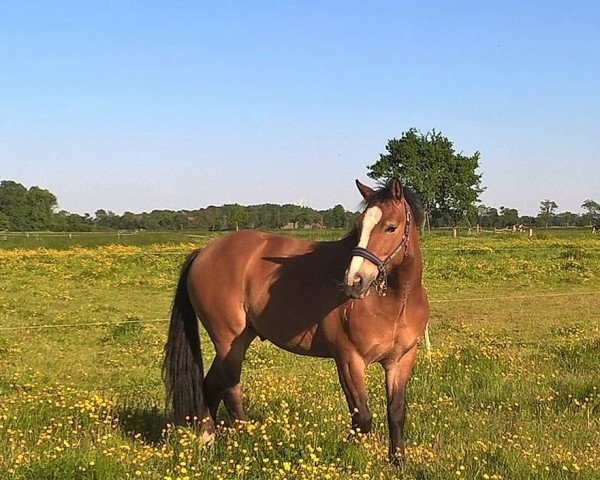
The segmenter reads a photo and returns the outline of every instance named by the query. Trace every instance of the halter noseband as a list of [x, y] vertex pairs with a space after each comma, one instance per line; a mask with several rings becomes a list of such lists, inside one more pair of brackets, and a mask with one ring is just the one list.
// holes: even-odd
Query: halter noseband
[[371, 262], [377, 267], [379, 272], [374, 283], [375, 288], [379, 295], [385, 296], [388, 284], [386, 267], [399, 252], [403, 249], [405, 250], [405, 257], [408, 248], [409, 238], [409, 230], [411, 222], [411, 215], [408, 206], [404, 202], [406, 214], [405, 225], [403, 235], [401, 240], [397, 247], [383, 260], [380, 259], [374, 254], [365, 248], [356, 246], [352, 250], [352, 256], [359, 256]]

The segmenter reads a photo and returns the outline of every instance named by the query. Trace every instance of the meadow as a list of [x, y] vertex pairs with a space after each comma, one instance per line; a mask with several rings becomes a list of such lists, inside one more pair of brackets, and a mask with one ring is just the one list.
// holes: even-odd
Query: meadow
[[[187, 252], [210, 241], [216, 234], [187, 233], [116, 236], [9, 237], [0, 242], [0, 478], [31, 479], [286, 479], [395, 479], [600, 479], [600, 235], [593, 236], [587, 231], [546, 231], [533, 236], [507, 234], [452, 237], [447, 231], [421, 238], [425, 261], [425, 280], [431, 300], [431, 353], [422, 346], [408, 390], [407, 461], [399, 468], [387, 464], [387, 432], [382, 372], [377, 365], [369, 369], [368, 385], [375, 432], [365, 436], [353, 432], [332, 361], [295, 356], [258, 340], [251, 346], [244, 365], [243, 382], [250, 423], [231, 425], [222, 409], [218, 438], [212, 446], [203, 446], [192, 431], [169, 425], [160, 370], [170, 304], [180, 265]], [[310, 239], [339, 237], [343, 232], [304, 232]], [[206, 367], [211, 360], [211, 343], [202, 335]]]

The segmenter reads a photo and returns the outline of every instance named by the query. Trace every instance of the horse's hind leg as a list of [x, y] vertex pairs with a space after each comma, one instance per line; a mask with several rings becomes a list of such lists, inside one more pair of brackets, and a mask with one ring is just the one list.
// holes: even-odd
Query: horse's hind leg
[[257, 335], [252, 329], [246, 328], [239, 336], [232, 335], [227, 338], [220, 338], [215, 341], [216, 354], [212, 364], [205, 378], [204, 383], [206, 402], [212, 416], [215, 421], [219, 403], [223, 400], [232, 420], [247, 420], [243, 405], [243, 396], [240, 381], [242, 361], [249, 346]]

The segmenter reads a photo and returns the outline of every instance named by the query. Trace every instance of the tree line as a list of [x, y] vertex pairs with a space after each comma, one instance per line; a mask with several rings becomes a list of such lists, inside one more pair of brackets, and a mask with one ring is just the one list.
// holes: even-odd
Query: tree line
[[[0, 183], [0, 231], [83, 231], [106, 230], [191, 230], [222, 231], [246, 228], [264, 229], [333, 228], [351, 228], [358, 213], [345, 210], [341, 204], [326, 210], [316, 210], [307, 206], [267, 204], [247, 206], [235, 205], [211, 206], [194, 210], [158, 210], [140, 213], [125, 212], [121, 215], [102, 209], [97, 210], [94, 215], [87, 214], [81, 215], [61, 210], [56, 213], [57, 197], [47, 190], [34, 186], [29, 189], [13, 181], [5, 180]], [[586, 200], [581, 207], [587, 212], [583, 214], [568, 212], [556, 213], [557, 205], [554, 201], [544, 200], [540, 205], [540, 213], [536, 216], [521, 216], [516, 209], [502, 206], [497, 208], [480, 205], [456, 222], [451, 215], [443, 215], [434, 211], [432, 222], [433, 227], [448, 227], [458, 225], [479, 225], [484, 228], [502, 228], [519, 224], [541, 227], [556, 226], [587, 226], [600, 221], [600, 205], [592, 200]]]
[[[586, 211], [582, 215], [568, 211], [560, 212], [554, 212], [558, 207], [555, 202], [547, 199], [540, 203], [539, 212], [537, 216], [530, 216], [526, 215], [520, 216], [518, 210], [502, 206], [498, 209], [483, 205], [479, 205], [476, 210], [476, 216], [471, 220], [483, 228], [506, 228], [515, 225], [521, 225], [529, 227], [584, 227], [600, 224], [600, 204], [590, 199], [586, 200], [581, 206]], [[549, 204], [554, 206], [550, 210], [548, 207]]]
[[357, 214], [345, 210], [341, 204], [326, 210], [316, 210], [309, 207], [290, 204], [279, 205], [275, 204], [267, 204], [247, 206], [242, 206], [238, 204], [230, 204], [221, 206], [211, 206], [194, 210], [155, 210], [151, 212], [138, 213], [126, 212], [122, 215], [117, 215], [110, 211], [97, 210], [92, 222], [95, 226], [102, 229], [113, 229], [130, 230], [134, 229], [157, 230], [199, 230], [216, 231], [235, 230], [244, 228], [259, 229], [342, 228], [349, 228], [354, 222]]
[[[538, 216], [521, 216], [516, 209], [504, 206], [498, 208], [481, 205], [478, 198], [485, 188], [481, 183], [483, 174], [478, 173], [480, 153], [476, 151], [470, 157], [454, 150], [453, 142], [436, 130], [424, 134], [414, 128], [402, 133], [399, 139], [391, 139], [377, 162], [367, 167], [369, 177], [384, 182], [395, 176], [414, 190], [422, 201], [425, 209], [428, 226], [436, 227], [469, 226], [479, 225], [484, 228], [503, 228], [514, 225], [546, 227], [555, 226], [583, 226], [600, 224], [600, 205], [595, 200], [587, 199], [581, 205], [585, 213], [557, 212], [558, 206], [554, 201], [546, 199], [541, 202]], [[63, 210], [56, 212], [57, 197], [47, 190], [34, 186], [28, 189], [17, 182], [5, 180], [0, 183], [0, 230], [27, 231], [51, 230], [60, 231], [85, 231], [101, 229], [128, 230], [199, 230], [218, 231], [245, 228], [269, 229], [294, 228], [351, 228], [358, 212], [351, 212], [338, 205], [327, 210], [316, 210], [309, 207], [288, 204], [284, 205], [268, 204], [245, 206], [234, 204], [189, 210], [157, 210], [147, 213], [126, 212], [121, 215], [102, 209], [97, 210], [93, 216], [89, 214], [79, 215]]]
[[97, 210], [93, 216], [88, 213], [81, 215], [62, 210], [56, 212], [57, 202], [56, 196], [47, 190], [34, 186], [29, 189], [15, 181], [5, 180], [0, 183], [0, 230], [15, 231], [83, 231], [106, 230], [196, 230], [219, 231], [247, 228], [267, 229], [330, 228], [350, 228], [353, 224], [357, 213], [347, 211], [341, 204], [326, 210], [316, 210], [310, 207], [288, 204], [283, 205], [269, 204], [246, 206], [235, 204], [219, 206], [211, 206], [194, 210], [158, 210], [140, 213], [126, 212], [121, 215], [102, 209]]

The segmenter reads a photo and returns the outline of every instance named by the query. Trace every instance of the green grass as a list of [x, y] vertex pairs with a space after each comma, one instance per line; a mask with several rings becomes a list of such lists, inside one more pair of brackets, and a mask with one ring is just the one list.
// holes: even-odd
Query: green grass
[[[242, 375], [250, 424], [230, 427], [225, 412], [216, 444], [204, 448], [190, 431], [168, 427], [160, 371], [170, 302], [181, 261], [189, 250], [210, 240], [210, 236], [160, 239], [159, 244], [51, 249], [6, 249], [0, 255], [0, 478], [32, 479], [211, 478], [375, 478], [434, 479], [465, 478], [544, 479], [597, 478], [600, 467], [600, 320], [600, 236], [548, 232], [543, 238], [499, 234], [453, 238], [447, 233], [424, 237], [425, 277], [431, 300], [431, 357], [421, 348], [410, 385], [407, 425], [408, 461], [399, 469], [386, 463], [387, 433], [382, 372], [376, 365], [368, 371], [370, 404], [375, 416], [373, 434], [366, 437], [353, 435], [332, 361], [295, 356], [259, 340], [250, 348]], [[211, 344], [203, 334], [205, 364], [211, 359]]]
[[[93, 247], [111, 245], [145, 246], [155, 244], [174, 244], [203, 241], [224, 234], [220, 232], [192, 231], [184, 230], [180, 231], [123, 231], [67, 232], [0, 232], [0, 249], [29, 248], [41, 248], [66, 249], [78, 246], [83, 247]], [[540, 240], [553, 239], [587, 239], [592, 237], [589, 228], [569, 227], [571, 228], [534, 228], [534, 239]], [[273, 232], [282, 235], [288, 235], [314, 241], [335, 240], [346, 234], [346, 230], [338, 229], [314, 230], [310, 229], [301, 229], [297, 230], [278, 230]], [[470, 232], [465, 227], [458, 230], [459, 240], [478, 239], [488, 240], [493, 237], [497, 241], [510, 243], [518, 239], [527, 239], [527, 232], [515, 234], [504, 231], [494, 234], [486, 230], [478, 236]], [[426, 239], [446, 239], [453, 236], [452, 229], [448, 228], [434, 229], [427, 233]]]

